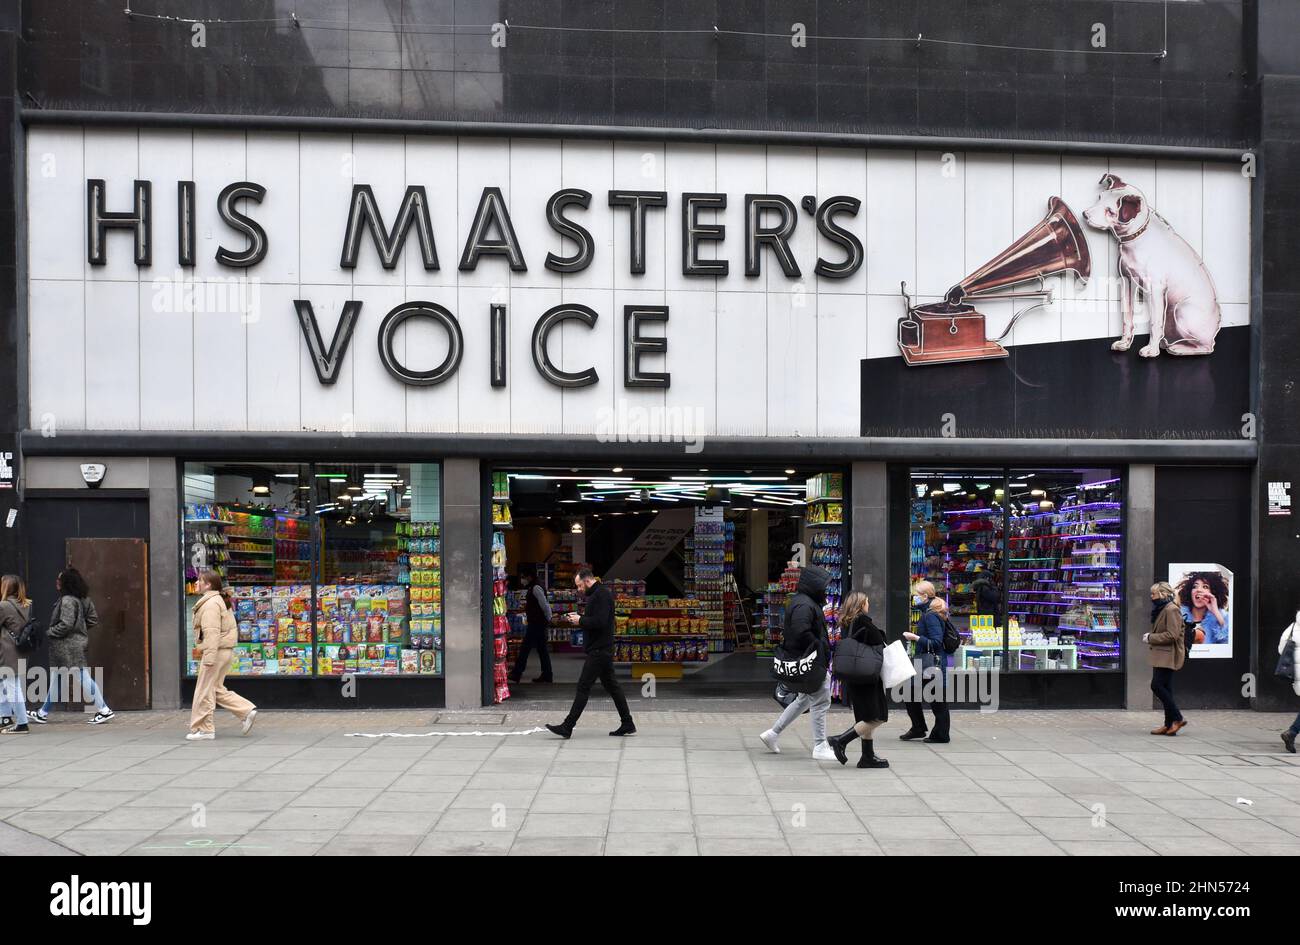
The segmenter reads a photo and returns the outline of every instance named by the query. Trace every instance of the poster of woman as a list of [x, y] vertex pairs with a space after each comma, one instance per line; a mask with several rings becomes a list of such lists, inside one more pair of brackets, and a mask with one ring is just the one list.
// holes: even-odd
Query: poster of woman
[[1175, 599], [1179, 606], [1185, 622], [1195, 624], [1199, 629], [1197, 641], [1188, 656], [1194, 658], [1230, 658], [1232, 654], [1232, 593], [1233, 573], [1220, 564], [1177, 563], [1169, 565], [1169, 581], [1175, 589]]

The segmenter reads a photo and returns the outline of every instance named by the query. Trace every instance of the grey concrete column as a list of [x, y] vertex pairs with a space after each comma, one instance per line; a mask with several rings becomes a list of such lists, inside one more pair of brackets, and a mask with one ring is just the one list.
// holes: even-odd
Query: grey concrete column
[[152, 709], [175, 709], [181, 706], [180, 679], [183, 668], [180, 603], [183, 590], [184, 573], [181, 567], [181, 511], [178, 493], [178, 472], [175, 458], [155, 458], [148, 459], [149, 517], [149, 598], [150, 695]]
[[1142, 636], [1150, 630], [1150, 589], [1157, 579], [1155, 571], [1155, 467], [1151, 465], [1131, 465], [1129, 469], [1125, 505], [1125, 534], [1124, 543], [1126, 619], [1124, 633], [1125, 708], [1137, 710], [1151, 709], [1154, 704], [1154, 696], [1150, 690], [1150, 667], [1148, 646], [1142, 642]]
[[873, 619], [880, 626], [886, 626], [887, 589], [889, 585], [888, 564], [888, 485], [886, 464], [878, 462], [854, 462], [851, 467], [852, 537], [852, 564], [851, 587], [844, 589], [864, 592], [870, 599]]
[[476, 708], [482, 706], [482, 589], [483, 557], [490, 550], [483, 547], [480, 462], [476, 459], [448, 459], [443, 464], [443, 484], [442, 570], [444, 585], [444, 671], [447, 708]]

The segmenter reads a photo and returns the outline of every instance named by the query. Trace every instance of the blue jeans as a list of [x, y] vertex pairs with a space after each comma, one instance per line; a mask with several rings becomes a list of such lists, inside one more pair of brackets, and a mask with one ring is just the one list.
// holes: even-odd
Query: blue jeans
[[3, 695], [4, 701], [0, 701], [0, 716], [12, 717], [17, 725], [26, 725], [28, 722], [26, 704], [21, 679], [11, 678], [3, 684], [4, 691]]
[[[108, 712], [108, 708], [101, 693], [96, 685], [93, 677], [87, 668], [83, 667], [80, 670], [83, 693], [83, 697], [88, 696], [93, 701], [98, 713]], [[57, 698], [59, 681], [62, 675], [58, 670], [52, 669], [49, 689], [46, 700], [40, 710], [41, 715], [48, 715], [53, 701]]]
[[1300, 714], [1298, 714], [1296, 719], [1293, 723], [1289, 730], [1292, 735], [1300, 736]]

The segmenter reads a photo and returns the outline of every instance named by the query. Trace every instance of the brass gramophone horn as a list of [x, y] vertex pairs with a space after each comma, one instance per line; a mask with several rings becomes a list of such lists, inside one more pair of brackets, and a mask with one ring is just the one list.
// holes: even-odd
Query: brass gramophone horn
[[1070, 270], [1085, 282], [1090, 277], [1091, 261], [1087, 243], [1079, 223], [1070, 209], [1059, 197], [1054, 196], [1049, 199], [1048, 211], [1043, 220], [1012, 244], [949, 291], [947, 301], [951, 304], [958, 304], [965, 298], [995, 289]]

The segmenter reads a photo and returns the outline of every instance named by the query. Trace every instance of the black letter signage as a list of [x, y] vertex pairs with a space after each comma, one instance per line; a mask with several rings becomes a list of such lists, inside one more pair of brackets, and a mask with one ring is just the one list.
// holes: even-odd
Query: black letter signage
[[[797, 222], [794, 205], [789, 199], [781, 195], [765, 195], [745, 194], [745, 207], [747, 231], [746, 246], [746, 276], [760, 276], [760, 249], [765, 244], [771, 247], [786, 276], [797, 278], [802, 274], [788, 246], [788, 239], [793, 233]], [[772, 227], [761, 226], [761, 215], [764, 210], [776, 211], [780, 217], [780, 223]]]
[[729, 263], [726, 259], [701, 261], [698, 257], [699, 241], [722, 241], [725, 237], [725, 224], [703, 224], [698, 221], [698, 212], [703, 209], [724, 210], [727, 205], [727, 194], [693, 193], [684, 193], [682, 208], [682, 257], [683, 275], [726, 276], [729, 270]]
[[669, 316], [668, 306], [639, 306], [629, 305], [624, 307], [624, 385], [628, 388], [669, 388], [671, 375], [667, 372], [642, 372], [639, 359], [645, 354], [667, 354], [667, 337], [643, 337], [640, 333], [641, 325], [648, 322], [667, 323]]
[[253, 266], [265, 259], [268, 248], [267, 236], [264, 229], [256, 222], [235, 208], [235, 201], [244, 198], [260, 203], [266, 194], [266, 187], [250, 182], [235, 182], [223, 189], [218, 198], [218, 211], [223, 221], [246, 236], [249, 242], [247, 249], [240, 253], [233, 253], [220, 246], [216, 253], [216, 260], [223, 265], [245, 268]]
[[311, 302], [307, 300], [293, 300], [302, 332], [308, 347], [319, 382], [325, 386], [335, 383], [360, 313], [362, 302], [354, 299], [345, 302], [328, 349], [325, 348], [320, 329]]
[[384, 269], [394, 269], [400, 257], [408, 233], [412, 225], [416, 227], [424, 270], [438, 270], [439, 266], [427, 202], [426, 190], [423, 186], [408, 186], [391, 231], [387, 231], [370, 185], [354, 185], [340, 263], [341, 268], [356, 268], [363, 226], [367, 228], [371, 234]]
[[[425, 301], [417, 301], [403, 304], [391, 310], [382, 321], [378, 335], [379, 354], [384, 367], [392, 376], [405, 383], [415, 386], [431, 386], [442, 382], [454, 374], [460, 362], [463, 351], [463, 336], [458, 322], [449, 310], [439, 304]], [[413, 317], [427, 317], [444, 327], [448, 336], [448, 351], [442, 363], [429, 371], [414, 371], [404, 366], [397, 360], [393, 347], [395, 332], [401, 324]]]
[[577, 189], [567, 189], [553, 193], [546, 206], [547, 222], [557, 233], [578, 243], [578, 249], [572, 256], [562, 257], [549, 252], [544, 265], [549, 270], [562, 273], [580, 272], [590, 266], [594, 256], [594, 243], [588, 230], [563, 216], [563, 210], [569, 206], [578, 206], [584, 209], [589, 207], [592, 195], [588, 191]]
[[577, 373], [563, 372], [551, 360], [547, 349], [548, 337], [552, 329], [563, 321], [570, 320], [581, 321], [590, 328], [595, 326], [599, 315], [588, 306], [572, 303], [557, 305], [544, 313], [535, 325], [532, 337], [532, 355], [534, 363], [541, 376], [554, 385], [564, 388], [575, 388], [589, 386], [598, 382], [598, 374], [593, 367]]
[[106, 210], [106, 185], [103, 179], [88, 179], [87, 184], [87, 234], [88, 260], [91, 265], [102, 266], [106, 264], [106, 231], [111, 228], [130, 229], [134, 234], [135, 265], [140, 266], [151, 266], [151, 182], [146, 180], [134, 180], [134, 207], [133, 211], [110, 212]]
[[837, 224], [833, 218], [841, 212], [856, 216], [862, 204], [859, 199], [849, 196], [835, 196], [823, 202], [816, 212], [817, 226], [822, 235], [845, 249], [846, 257], [841, 263], [831, 263], [819, 257], [814, 270], [817, 275], [829, 278], [847, 278], [856, 272], [863, 263], [864, 256], [862, 244], [855, 234]]
[[[502, 255], [508, 259], [511, 271], [527, 271], [527, 267], [500, 189], [496, 187], [485, 187], [482, 192], [476, 213], [458, 268], [464, 271], [475, 271], [480, 255]], [[498, 238], [488, 235], [494, 225], [501, 234]]]
[[630, 217], [630, 274], [645, 274], [646, 258], [646, 214], [649, 207], [667, 207], [667, 192], [629, 191], [610, 190], [608, 194], [608, 204], [612, 207], [619, 207], [623, 206], [631, 208]]

